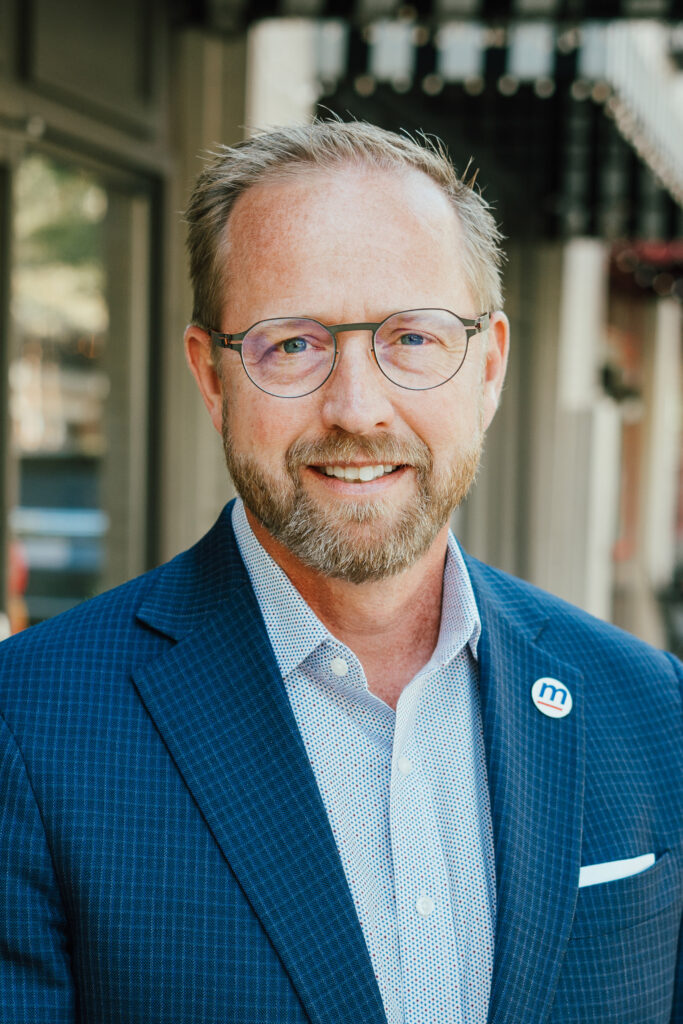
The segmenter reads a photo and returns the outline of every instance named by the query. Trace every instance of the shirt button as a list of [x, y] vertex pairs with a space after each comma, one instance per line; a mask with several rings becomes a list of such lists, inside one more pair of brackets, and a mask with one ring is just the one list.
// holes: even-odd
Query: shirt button
[[430, 896], [422, 895], [416, 900], [416, 908], [419, 915], [424, 918], [429, 917], [435, 908], [435, 901]]
[[398, 770], [402, 776], [406, 776], [410, 774], [413, 768], [412, 761], [407, 757], [403, 756], [398, 758]]
[[348, 664], [343, 658], [335, 657], [330, 661], [330, 668], [333, 674], [339, 677], [344, 676], [348, 673]]

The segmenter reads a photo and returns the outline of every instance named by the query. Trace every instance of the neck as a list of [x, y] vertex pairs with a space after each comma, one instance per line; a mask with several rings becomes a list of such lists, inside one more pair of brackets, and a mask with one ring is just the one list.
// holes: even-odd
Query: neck
[[381, 580], [358, 584], [328, 577], [307, 566], [271, 536], [247, 509], [247, 518], [255, 535], [264, 548], [285, 573], [306, 602], [330, 633], [352, 650], [363, 667], [370, 690], [394, 708], [403, 688], [429, 659], [437, 643], [440, 625], [444, 566], [447, 551], [448, 523], [442, 529], [426, 554], [412, 566], [397, 575]]

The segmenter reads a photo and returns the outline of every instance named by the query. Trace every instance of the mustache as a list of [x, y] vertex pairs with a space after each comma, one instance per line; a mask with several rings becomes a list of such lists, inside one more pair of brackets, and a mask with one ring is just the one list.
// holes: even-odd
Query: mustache
[[286, 464], [290, 474], [294, 474], [301, 466], [351, 462], [360, 458], [366, 459], [378, 464], [409, 465], [423, 473], [430, 473], [434, 461], [427, 445], [419, 439], [402, 440], [388, 433], [379, 434], [369, 437], [338, 433], [312, 441], [297, 440], [288, 449], [286, 455]]

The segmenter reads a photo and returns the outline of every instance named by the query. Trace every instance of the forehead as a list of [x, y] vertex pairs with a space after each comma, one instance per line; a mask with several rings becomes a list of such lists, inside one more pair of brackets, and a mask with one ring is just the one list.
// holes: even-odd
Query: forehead
[[[387, 310], [447, 302], [446, 289], [460, 294], [460, 307], [466, 299], [462, 259], [462, 237], [458, 218], [443, 190], [422, 172], [411, 169], [401, 171], [345, 166], [332, 170], [307, 169], [287, 177], [268, 180], [250, 188], [237, 200], [226, 228], [228, 244], [228, 309], [238, 317], [248, 304], [258, 316], [317, 311], [320, 315], [322, 297], [330, 302], [330, 312], [352, 296], [369, 304], [386, 304]], [[317, 306], [309, 305], [317, 297]]]

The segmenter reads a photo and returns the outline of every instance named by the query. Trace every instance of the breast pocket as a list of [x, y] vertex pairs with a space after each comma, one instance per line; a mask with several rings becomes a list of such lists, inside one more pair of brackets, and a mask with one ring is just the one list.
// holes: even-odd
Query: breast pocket
[[584, 887], [579, 889], [571, 936], [574, 939], [626, 929], [657, 915], [681, 898], [681, 870], [675, 855], [670, 851], [662, 852], [650, 868], [627, 877]]
[[664, 851], [650, 868], [631, 876], [578, 889], [575, 915], [548, 1024], [670, 1024], [683, 893], [680, 863], [672, 851]]

